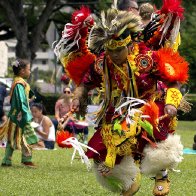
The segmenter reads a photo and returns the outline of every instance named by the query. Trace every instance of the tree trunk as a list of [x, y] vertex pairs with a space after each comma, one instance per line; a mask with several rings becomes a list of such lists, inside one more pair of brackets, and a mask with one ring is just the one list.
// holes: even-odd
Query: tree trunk
[[17, 40], [16, 51], [16, 57], [21, 58], [30, 59], [30, 51], [28, 47], [28, 27], [26, 18], [24, 13], [23, 4], [21, 0], [18, 0], [10, 2], [10, 0], [0, 0], [0, 4], [5, 10], [7, 18], [15, 34]]
[[52, 13], [53, 9], [54, 9], [56, 4], [59, 3], [59, 0], [48, 0], [47, 3], [38, 20], [37, 23], [32, 31], [32, 36], [30, 41], [31, 45], [30, 43], [31, 56], [32, 60], [37, 56], [35, 54], [38, 49], [39, 49], [40, 45], [40, 44], [42, 37], [43, 30], [47, 21]]
[[0, 0], [0, 6], [5, 10], [6, 16], [10, 24], [10, 25], [14, 32], [17, 40], [16, 49], [16, 57], [20, 58], [24, 58], [30, 60], [30, 63], [36, 57], [35, 53], [36, 53], [40, 46], [43, 30], [55, 6], [59, 1], [60, 0], [48, 0], [45, 7], [39, 17], [36, 24], [31, 33], [31, 37], [29, 40], [28, 22], [26, 16], [24, 12], [24, 8], [23, 1], [21, 0]]

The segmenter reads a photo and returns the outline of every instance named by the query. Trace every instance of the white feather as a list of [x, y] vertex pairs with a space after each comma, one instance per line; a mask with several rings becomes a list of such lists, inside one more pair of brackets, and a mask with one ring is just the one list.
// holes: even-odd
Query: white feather
[[91, 164], [87, 156], [86, 156], [84, 151], [82, 147], [84, 147], [98, 154], [100, 154], [97, 151], [90, 147], [78, 141], [77, 138], [73, 137], [71, 137], [67, 139], [62, 142], [64, 144], [68, 145], [72, 145], [74, 149], [74, 151], [72, 155], [71, 163], [71, 165], [73, 161], [77, 150], [81, 158], [82, 163], [85, 163], [86, 165], [88, 170], [92, 169], [91, 168]]

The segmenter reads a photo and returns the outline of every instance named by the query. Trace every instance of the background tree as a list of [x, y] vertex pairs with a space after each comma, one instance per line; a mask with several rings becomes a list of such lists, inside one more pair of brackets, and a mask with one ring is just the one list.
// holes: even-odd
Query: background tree
[[104, 8], [108, 1], [90, 0], [71, 1], [61, 0], [4, 0], [0, 0], [0, 31], [2, 31], [0, 36], [0, 40], [6, 40], [10, 38], [16, 37], [17, 41], [16, 50], [16, 56], [22, 58], [26, 58], [32, 60], [35, 58], [35, 52], [40, 48], [40, 43], [44, 40], [47, 29], [51, 20], [54, 20], [55, 23], [60, 32], [60, 34], [63, 29], [63, 25], [70, 20], [71, 13], [66, 13], [65, 7], [67, 6], [72, 7], [73, 10], [80, 7], [82, 4], [90, 6], [95, 11], [99, 9], [99, 5]]
[[[190, 66], [190, 82], [189, 80], [190, 88], [190, 92], [195, 93], [196, 93], [196, 19], [195, 21], [196, 15], [196, 1], [194, 0], [188, 0], [190, 1], [183, 0], [182, 2], [185, 9], [185, 14], [184, 12], [185, 20], [182, 21], [181, 30], [181, 34], [182, 42], [179, 48], [180, 54], [189, 62]], [[158, 9], [161, 7], [163, 1], [157, 0], [150, 1], [156, 5]]]
[[[39, 47], [42, 38], [42, 34], [45, 26], [48, 20], [52, 13], [52, 12], [59, 0], [35, 1], [30, 1], [14, 0], [16, 1], [8, 0], [0, 0], [1, 11], [2, 19], [7, 22], [4, 24], [12, 30], [8, 29], [9, 30], [4, 32], [6, 33], [0, 36], [1, 41], [3, 37], [7, 37], [14, 34], [17, 40], [16, 49], [16, 56], [22, 58], [26, 58], [32, 60], [35, 58], [35, 54]], [[37, 9], [37, 12], [34, 11]]]

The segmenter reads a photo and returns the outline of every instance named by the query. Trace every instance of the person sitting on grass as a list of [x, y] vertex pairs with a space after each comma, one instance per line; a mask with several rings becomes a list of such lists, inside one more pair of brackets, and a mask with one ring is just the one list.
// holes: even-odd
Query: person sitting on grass
[[50, 149], [54, 149], [55, 143], [55, 129], [53, 124], [51, 120], [48, 116], [44, 115], [46, 114], [44, 108], [44, 106], [40, 103], [33, 103], [31, 107], [31, 111], [33, 116], [34, 123], [35, 121], [39, 126], [36, 128], [35, 129], [37, 136], [39, 139], [38, 146], [36, 147]]

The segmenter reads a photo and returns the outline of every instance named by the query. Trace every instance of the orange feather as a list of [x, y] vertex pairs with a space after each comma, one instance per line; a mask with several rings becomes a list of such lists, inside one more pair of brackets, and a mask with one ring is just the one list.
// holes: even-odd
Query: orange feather
[[181, 56], [180, 56], [178, 52], [174, 52], [171, 48], [162, 48], [156, 52], [155, 55], [155, 61], [157, 64], [157, 68], [159, 72], [161, 77], [165, 80], [169, 82], [173, 82], [178, 81], [183, 83], [187, 82], [188, 78], [188, 62]]

